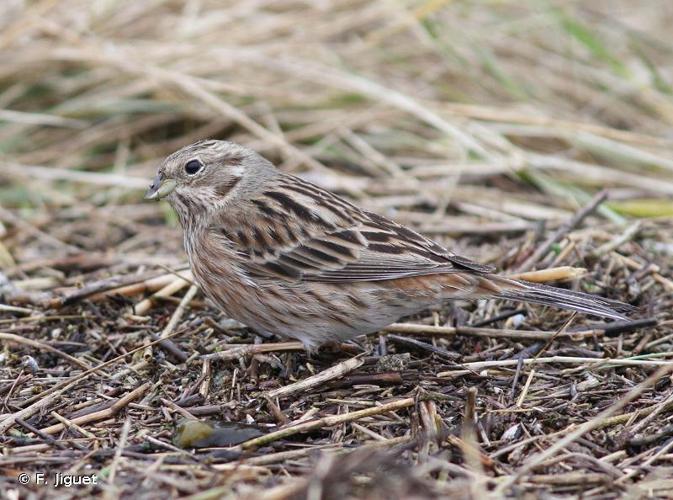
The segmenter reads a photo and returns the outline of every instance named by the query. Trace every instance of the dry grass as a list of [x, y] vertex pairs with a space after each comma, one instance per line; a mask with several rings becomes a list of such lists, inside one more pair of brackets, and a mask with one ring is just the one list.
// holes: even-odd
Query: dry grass
[[[0, 490], [26, 498], [89, 495], [302, 498], [478, 498], [510, 496], [663, 497], [673, 494], [672, 384], [673, 142], [672, 7], [669, 2], [547, 2], [355, 1], [272, 2], [9, 0], [0, 5], [0, 432]], [[204, 137], [230, 138], [256, 149], [281, 166], [437, 238], [448, 246], [509, 273], [551, 269], [528, 277], [555, 281], [637, 304], [645, 321], [617, 328], [556, 311], [489, 302], [430, 311], [360, 342], [308, 358], [295, 343], [264, 339], [218, 314], [191, 285], [175, 220], [167, 206], [142, 203], [142, 191], [161, 158], [181, 146]], [[19, 473], [97, 474], [98, 485], [56, 489], [17, 481]], [[172, 440], [179, 420], [212, 419], [221, 427], [196, 451], [194, 440]], [[576, 227], [563, 226], [603, 187], [610, 197]], [[264, 435], [250, 438], [250, 428], [231, 424], [258, 425]]]

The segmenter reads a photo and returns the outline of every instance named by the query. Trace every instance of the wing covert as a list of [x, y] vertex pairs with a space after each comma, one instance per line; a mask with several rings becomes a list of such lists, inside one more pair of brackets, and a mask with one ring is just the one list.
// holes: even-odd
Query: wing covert
[[297, 281], [301, 280], [332, 283], [364, 281], [378, 281], [440, 273], [469, 272], [484, 274], [494, 271], [490, 266], [484, 266], [452, 254], [435, 242], [403, 226], [381, 216], [360, 209], [333, 194], [297, 178], [286, 176], [283, 182], [251, 201], [257, 210], [257, 216], [239, 220], [235, 231], [215, 227], [210, 229], [225, 235], [242, 257], [239, 263], [251, 276]]

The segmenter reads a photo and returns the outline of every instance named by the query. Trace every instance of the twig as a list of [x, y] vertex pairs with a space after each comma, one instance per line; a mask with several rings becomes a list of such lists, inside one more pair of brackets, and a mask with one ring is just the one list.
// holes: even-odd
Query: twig
[[55, 411], [51, 411], [49, 416], [51, 416], [63, 424], [65, 428], [70, 429], [74, 429], [82, 435], [89, 439], [97, 440], [96, 435], [81, 427], [75, 423], [71, 420], [59, 414]]
[[292, 341], [290, 342], [246, 345], [238, 346], [232, 345], [232, 347], [224, 351], [214, 353], [200, 356], [200, 359], [215, 360], [232, 360], [263, 353], [282, 351], [301, 351], [305, 350], [305, 346], [300, 342]]
[[517, 272], [521, 273], [532, 269], [534, 265], [546, 255], [553, 245], [559, 241], [569, 232], [581, 224], [585, 218], [595, 210], [607, 197], [608, 193], [606, 190], [602, 190], [593, 197], [590, 202], [575, 214], [568, 222], [564, 224], [558, 229], [541, 245], [534, 252], [523, 264], [518, 267]]
[[468, 327], [477, 328], [503, 320], [507, 319], [514, 316], [521, 314], [525, 315], [527, 312], [527, 308], [519, 308], [517, 309], [505, 311], [494, 316], [467, 325]]
[[[142, 396], [151, 386], [150, 382], [143, 384], [116, 401], [113, 405], [106, 409], [79, 417], [72, 420], [73, 423], [78, 425], [104, 419], [109, 418], [117, 414], [120, 410], [128, 405], [132, 401]], [[41, 429], [41, 431], [47, 434], [53, 434], [62, 431], [65, 427], [64, 423], [60, 423]]]
[[186, 353], [174, 342], [165, 338], [162, 338], [158, 335], [154, 333], [150, 333], [151, 339], [158, 341], [158, 346], [165, 350], [172, 355], [181, 362], [186, 362], [189, 358], [188, 354]]
[[518, 340], [527, 340], [546, 341], [557, 338], [576, 340], [604, 336], [613, 336], [657, 325], [658, 321], [654, 318], [645, 318], [636, 320], [616, 322], [604, 324], [597, 328], [574, 331], [539, 331], [483, 328], [468, 326], [451, 327], [406, 323], [395, 323], [386, 327], [383, 331], [393, 333], [402, 333], [420, 335], [428, 335], [449, 336], [460, 335], [489, 338], [502, 338]]
[[663, 405], [660, 403], [644, 408], [630, 412], [610, 417], [606, 419], [600, 424], [598, 428], [604, 428], [622, 424], [636, 419], [641, 417], [650, 415], [655, 412], [668, 411], [673, 409], [673, 400], [667, 399]]
[[[601, 359], [581, 357], [552, 356], [543, 358], [531, 358], [522, 360], [524, 365], [551, 363], [578, 364], [591, 364], [586, 369], [605, 369], [617, 366], [647, 366], [651, 367], [664, 366], [673, 366], [673, 361], [660, 361], [608, 358]], [[507, 360], [500, 360], [463, 363], [456, 366], [475, 371], [477, 371], [489, 368], [498, 368], [512, 366], [516, 366], [521, 360], [516, 359], [511, 359]], [[455, 375], [455, 372], [449, 371], [444, 372], [440, 372], [436, 375], [442, 377], [446, 376], [451, 377]]]
[[627, 242], [633, 239], [639, 232], [642, 226], [642, 220], [637, 220], [626, 228], [622, 233], [598, 248], [591, 253], [594, 257], [600, 257], [615, 250]]
[[198, 289], [195, 285], [191, 285], [189, 289], [177, 307], [168, 323], [160, 335], [160, 339], [164, 339], [172, 334], [175, 328], [183, 315], [186, 308], [198, 291]]
[[305, 432], [324, 427], [328, 427], [352, 421], [371, 416], [398, 410], [412, 406], [416, 403], [414, 398], [406, 398], [404, 399], [361, 410], [346, 413], [338, 415], [333, 415], [291, 426], [245, 442], [239, 445], [240, 449], [248, 449], [255, 448], [266, 445], [272, 442], [300, 433]]
[[[16, 419], [16, 423], [20, 425], [37, 436], [45, 441], [48, 445], [63, 449], [69, 448], [62, 442], [55, 439], [51, 436], [43, 432], [21, 419]], [[81, 451], [86, 450], [86, 447], [77, 442], [71, 441], [67, 442]]]
[[199, 389], [198, 391], [204, 401], [207, 399], [210, 389], [211, 380], [212, 374], [212, 368], [210, 360], [202, 360], [202, 367], [201, 374], [202, 380], [199, 385]]
[[122, 453], [126, 445], [127, 440], [131, 424], [131, 420], [128, 416], [124, 422], [116, 449], [114, 457], [110, 466], [108, 480], [108, 484], [114, 484], [114, 480], [116, 475], [117, 469], [122, 456]]
[[0, 312], [6, 312], [20, 314], [29, 315], [34, 314], [35, 310], [27, 308], [8, 305], [4, 304], [0, 304]]
[[452, 336], [459, 335], [490, 338], [503, 338], [517, 340], [534, 340], [543, 341], [552, 338], [582, 339], [587, 337], [602, 336], [604, 333], [604, 329], [592, 329], [575, 332], [567, 332], [557, 335], [557, 332], [553, 332], [522, 330], [496, 329], [469, 327], [446, 327], [427, 325], [423, 325], [400, 323], [395, 323], [385, 328], [384, 332], [424, 335]]
[[444, 349], [435, 346], [429, 343], [418, 341], [414, 339], [404, 337], [392, 334], [387, 335], [388, 339], [395, 343], [400, 344], [406, 347], [409, 347], [435, 354], [443, 358], [451, 361], [455, 361], [461, 357], [459, 354], [450, 352]]
[[52, 353], [66, 360], [70, 363], [85, 370], [91, 369], [91, 366], [77, 358], [72, 356], [44, 343], [24, 337], [9, 333], [0, 332], [0, 341], [10, 341], [25, 345]]
[[188, 411], [183, 408], [179, 406], [175, 403], [165, 398], [160, 398], [161, 403], [175, 412], [180, 414], [184, 418], [191, 420], [199, 420], [195, 416]]
[[559, 451], [575, 441], [585, 434], [599, 427], [604, 420], [620, 410], [638, 397], [659, 379], [673, 371], [673, 363], [668, 363], [667, 365], [660, 368], [642, 382], [629, 391], [624, 397], [614, 404], [604, 410], [590, 420], [580, 425], [574, 430], [548, 448], [531, 457], [511, 476], [499, 484], [496, 490], [499, 494], [502, 494], [522, 477], [543, 462], [552, 457]]
[[529, 374], [519, 397], [517, 400], [516, 404], [517, 408], [522, 406], [527, 394], [535, 374], [535, 369], [532, 369]]
[[[103, 363], [65, 381], [58, 384], [44, 391], [39, 395], [29, 399], [23, 403], [29, 405], [15, 413], [7, 415], [0, 423], [0, 435], [4, 434], [7, 430], [13, 426], [16, 418], [26, 418], [45, 407], [49, 405], [56, 399], [61, 396], [76, 385], [82, 380], [105, 367], [113, 365], [122, 360], [127, 356], [146, 348], [147, 346], [143, 345], [115, 358]], [[175, 336], [183, 332], [175, 332]], [[156, 344], [159, 340], [151, 343]]]
[[494, 460], [490, 457], [482, 452], [479, 448], [475, 448], [473, 444], [469, 444], [459, 437], [453, 435], [449, 435], [446, 439], [448, 443], [460, 449], [464, 453], [468, 453], [479, 457], [479, 460], [482, 466], [490, 469], [494, 469]]
[[170, 282], [175, 279], [170, 275], [157, 275], [157, 271], [147, 272], [148, 273], [116, 276], [91, 283], [79, 289], [53, 301], [50, 305], [53, 307], [58, 307], [72, 304], [81, 300], [88, 298], [95, 300], [108, 294], [115, 293], [125, 295], [124, 290], [128, 287], [132, 287], [138, 293], [143, 290], [151, 289], [152, 285], [156, 286], [157, 281], [163, 283], [168, 277]]
[[360, 357], [354, 357], [337, 364], [319, 373], [292, 384], [268, 392], [262, 396], [273, 399], [285, 397], [300, 392], [305, 392], [312, 388], [332, 380], [339, 378], [361, 366], [365, 361]]
[[157, 299], [169, 297], [173, 295], [191, 283], [183, 278], [177, 278], [150, 296], [144, 299], [134, 306], [134, 310], [135, 314], [143, 316], [148, 311], [149, 311]]

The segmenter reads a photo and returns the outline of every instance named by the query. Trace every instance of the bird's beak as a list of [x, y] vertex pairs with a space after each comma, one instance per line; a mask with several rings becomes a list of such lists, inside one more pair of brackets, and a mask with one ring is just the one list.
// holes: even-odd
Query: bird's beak
[[163, 179], [159, 173], [154, 179], [152, 183], [147, 190], [145, 195], [145, 199], [159, 200], [167, 196], [175, 189], [176, 185], [176, 181], [172, 179]]

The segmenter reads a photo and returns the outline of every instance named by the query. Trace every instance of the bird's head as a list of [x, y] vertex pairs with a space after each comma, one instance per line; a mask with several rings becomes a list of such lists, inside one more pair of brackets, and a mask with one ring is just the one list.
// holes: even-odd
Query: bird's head
[[188, 215], [201, 215], [205, 212], [226, 207], [249, 198], [265, 178], [275, 173], [275, 168], [266, 160], [251, 150], [232, 142], [215, 140], [206, 140], [189, 145], [172, 154], [164, 160], [145, 195], [146, 199], [165, 199], [174, 207], [181, 219]]

